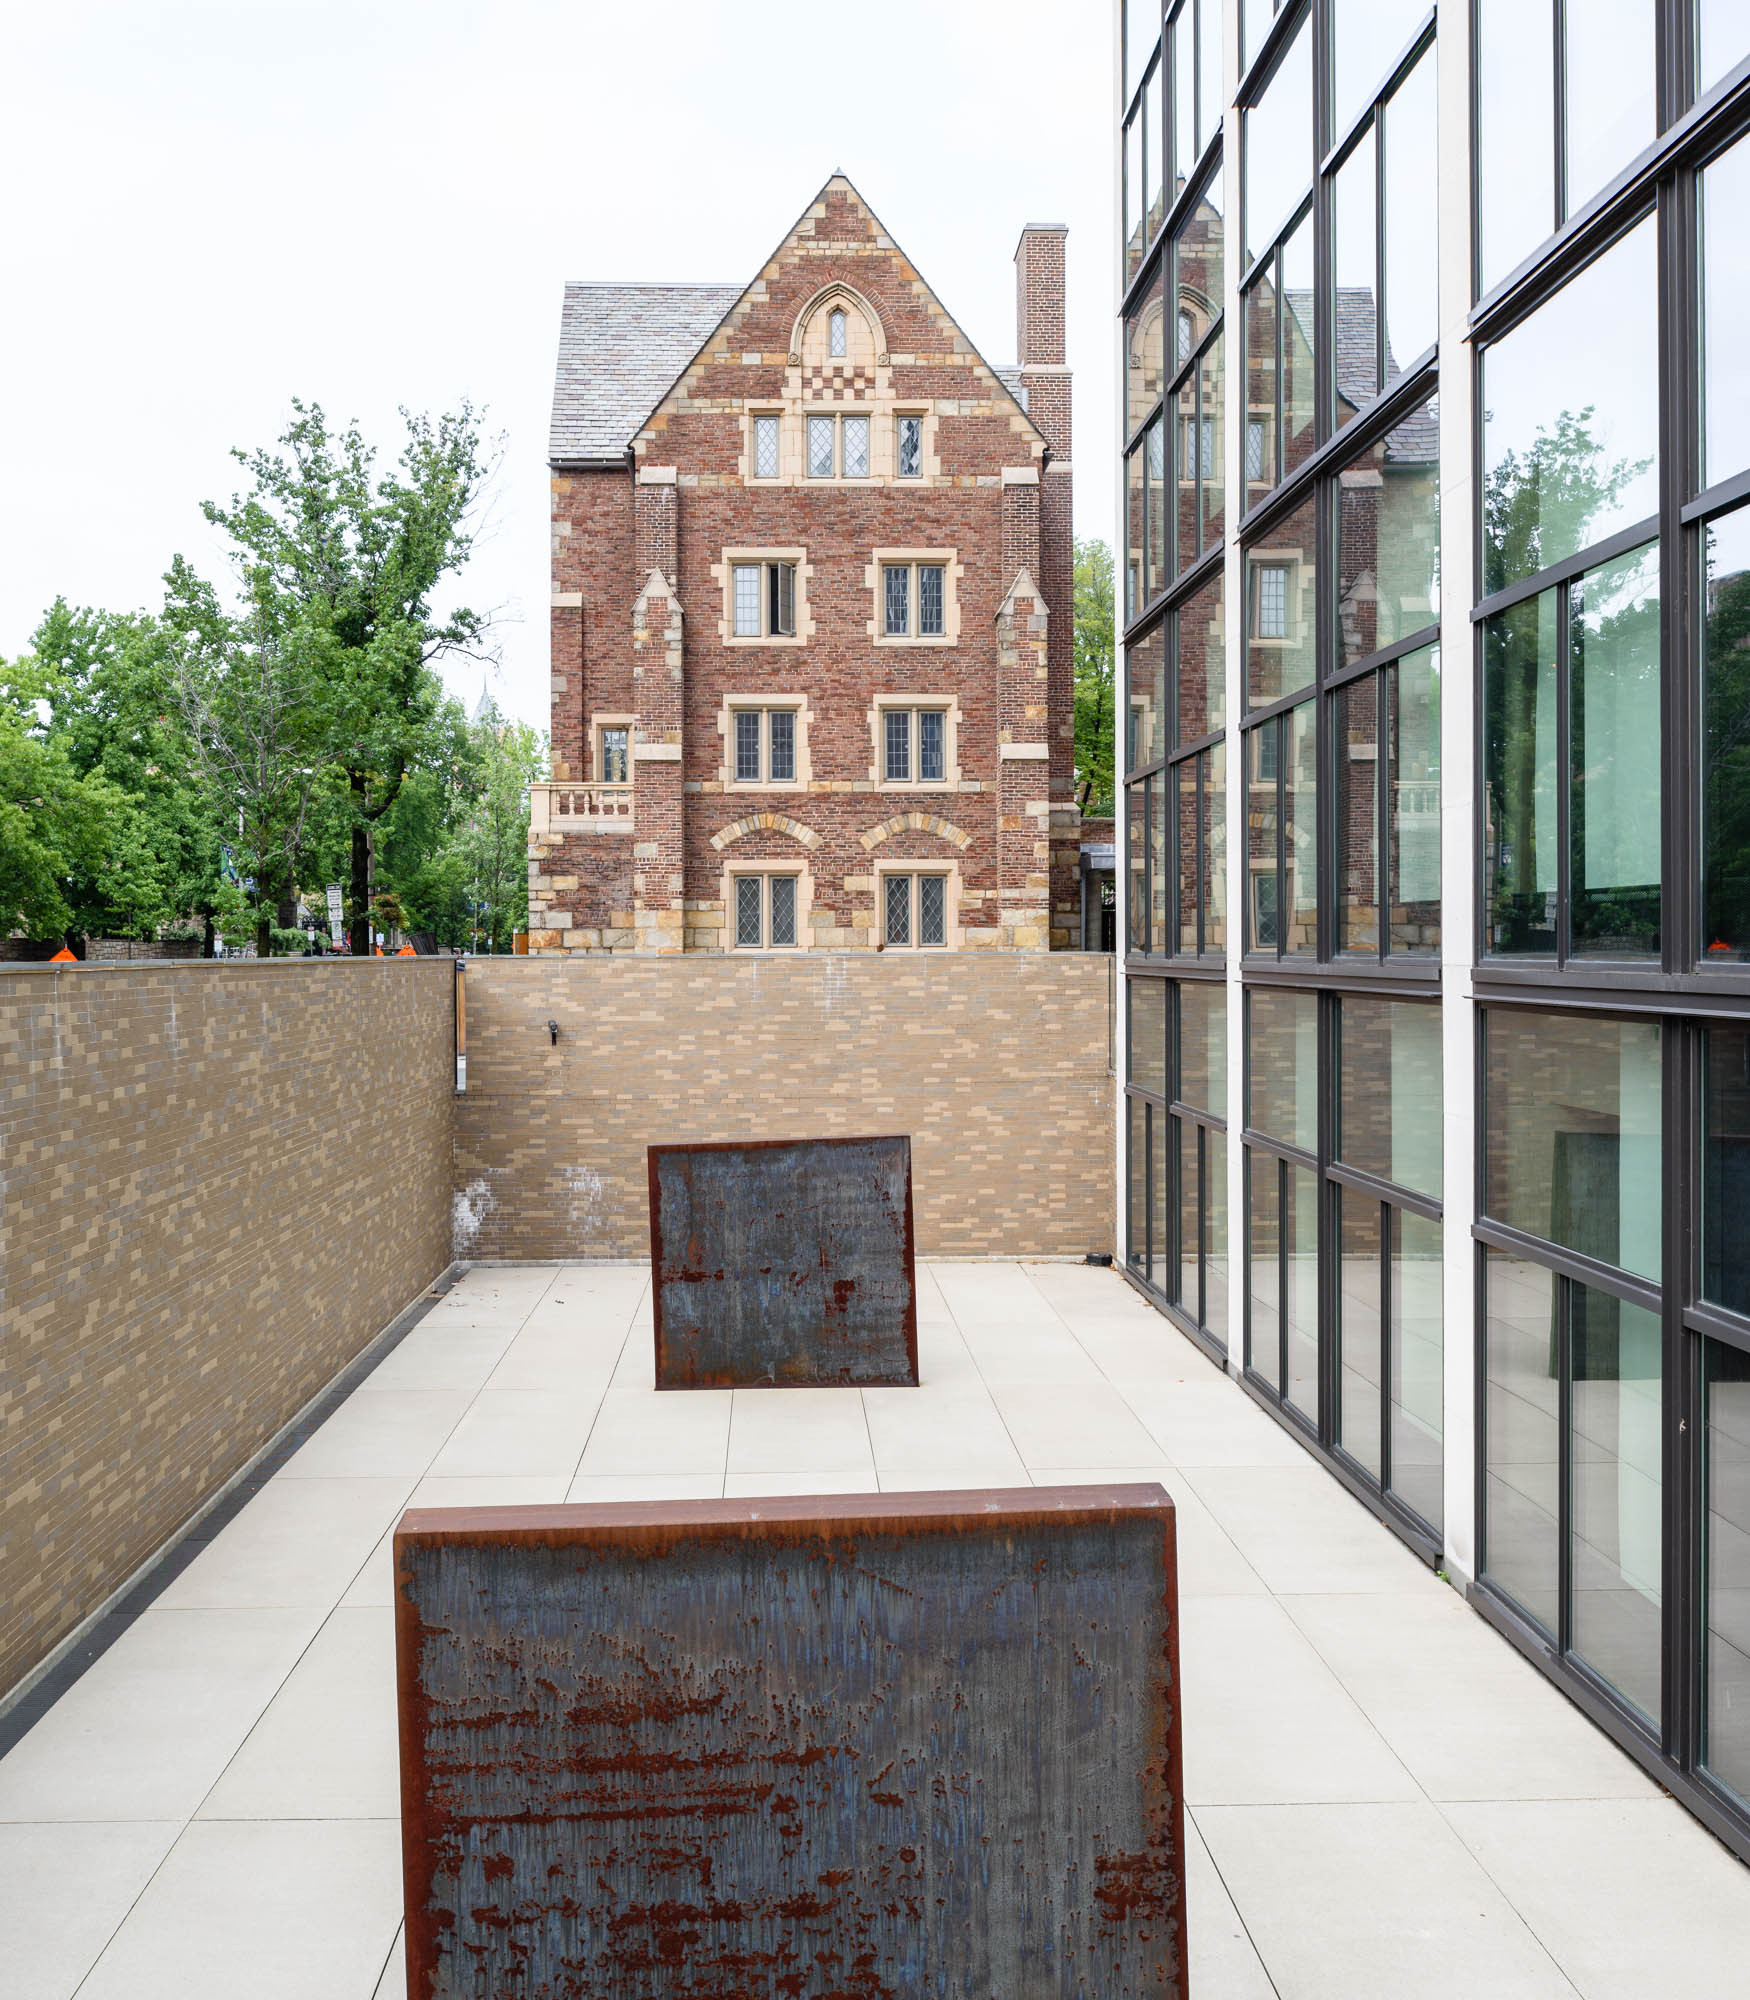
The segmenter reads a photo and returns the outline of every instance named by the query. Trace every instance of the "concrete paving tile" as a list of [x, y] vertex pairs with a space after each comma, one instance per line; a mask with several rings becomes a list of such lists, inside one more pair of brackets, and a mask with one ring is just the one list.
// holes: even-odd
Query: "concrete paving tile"
[[400, 1913], [400, 1831], [397, 1819], [288, 1822], [197, 1822], [186, 1829], [80, 1991], [82, 2000], [269, 2000], [371, 2000], [392, 1944]]
[[[427, 1478], [419, 1482], [407, 1498], [406, 1507], [463, 1507], [556, 1504], [564, 1499], [568, 1481], [566, 1473], [530, 1477], [482, 1478]], [[392, 1605], [394, 1599], [392, 1538], [402, 1510], [398, 1510], [394, 1520], [342, 1596], [341, 1603], [348, 1607]]]
[[964, 1340], [981, 1376], [993, 1389], [1002, 1384], [1060, 1385], [1081, 1383], [1093, 1386], [1105, 1386], [1096, 1363], [1060, 1322], [1025, 1322], [986, 1323], [974, 1321], [964, 1331]]
[[397, 1932], [396, 1938], [373, 1996], [373, 2000], [406, 2000], [407, 1990], [405, 1952], [405, 1926]]
[[0, 1821], [98, 1821], [186, 1819], [193, 1814], [315, 1634], [323, 1615], [314, 1609], [154, 1610], [144, 1612], [0, 1761]]
[[529, 1390], [567, 1392], [592, 1389], [598, 1394], [604, 1392], [616, 1370], [627, 1341], [625, 1328], [595, 1325], [582, 1327], [528, 1322], [507, 1345], [484, 1386], [490, 1390]]
[[395, 1818], [400, 1810], [394, 1623], [393, 1609], [383, 1606], [335, 1609], [201, 1805], [197, 1818], [209, 1820], [315, 1820]]
[[1741, 2000], [1750, 1981], [1750, 1872], [1671, 1799], [1656, 1796], [1640, 1800], [1470, 1803], [1445, 1807], [1446, 1818], [1587, 2000], [1642, 2000], [1651, 1995], [1681, 1995], [1683, 2000]]
[[889, 1474], [958, 1472], [967, 1475], [967, 1482], [1022, 1486], [1029, 1483], [1020, 1455], [987, 1391], [980, 1385], [952, 1383], [930, 1388], [883, 1388], [862, 1391], [883, 1490], [890, 1489]]
[[1010, 1466], [995, 1462], [945, 1463], [933, 1469], [881, 1470], [879, 1474], [880, 1490], [885, 1493], [1030, 1490], [1030, 1482], [1017, 1457]]
[[1120, 1379], [1115, 1382], [1168, 1461], [1181, 1466], [1288, 1466], [1308, 1463], [1308, 1454], [1285, 1430], [1255, 1405], [1237, 1384], [1213, 1371], [1185, 1369], [1181, 1379]]
[[1188, 1925], [1188, 1984], [1191, 1994], [1219, 1996], [1219, 2000], [1274, 2000], [1274, 1990], [1189, 1810], [1185, 1815], [1186, 1914]]
[[155, 1599], [158, 1609], [230, 1608], [305, 1605], [325, 1609], [335, 1602], [406, 1503], [413, 1483], [409, 1478], [277, 1478], [269, 1480]]
[[1034, 1471], [1033, 1482], [1040, 1486], [1103, 1485], [1118, 1483], [1155, 1483], [1164, 1487], [1174, 1501], [1180, 1599], [1200, 1595], [1267, 1594], [1266, 1586], [1175, 1467], [1157, 1464], [1140, 1466], [1086, 1467]]
[[565, 1499], [574, 1504], [678, 1500], [721, 1498], [725, 1479], [721, 1472], [698, 1473], [598, 1474], [580, 1473], [571, 1483]]
[[472, 1399], [469, 1391], [378, 1390], [368, 1381], [334, 1412], [276, 1476], [280, 1479], [362, 1477], [418, 1477], [424, 1474]]
[[966, 1340], [950, 1320], [937, 1323], [920, 1323], [918, 1340], [920, 1386], [932, 1386], [950, 1382], [979, 1384], [983, 1378]]
[[1245, 1914], [1251, 1940], [1281, 2000], [1463, 2000], [1573, 2000], [1574, 1989], [1432, 1804], [1417, 1803], [1200, 1807], [1196, 1822], [1229, 1895]]
[[69, 2000], [181, 1832], [180, 1820], [107, 1823], [0, 1825], [0, 1987], [24, 2000]]
[[432, 1477], [476, 1477], [573, 1472], [582, 1454], [604, 1391], [584, 1387], [562, 1390], [483, 1390], [473, 1402], [429, 1466]]
[[992, 1382], [992, 1397], [1019, 1452], [1030, 1470], [1065, 1465], [1091, 1466], [1106, 1462], [1116, 1465], [1142, 1462], [1154, 1455], [1155, 1441], [1116, 1389], [1104, 1382], [1061, 1379], [1050, 1382]]
[[724, 1497], [733, 1499], [852, 1494], [879, 1495], [872, 1465], [858, 1471], [822, 1472], [730, 1472], [724, 1480]]
[[1069, 1329], [1103, 1374], [1116, 1383], [1145, 1382], [1224, 1381], [1222, 1371], [1204, 1357], [1164, 1317], [1151, 1315], [1152, 1323], [1140, 1323], [1127, 1319], [1074, 1319]]
[[725, 1467], [733, 1391], [656, 1391], [649, 1387], [627, 1387], [615, 1382], [602, 1401], [579, 1471], [585, 1473], [713, 1472], [720, 1477]]
[[1407, 1594], [1445, 1590], [1428, 1566], [1318, 1465], [1303, 1454], [1300, 1465], [1246, 1468], [1180, 1467], [1186, 1479], [1273, 1592], [1300, 1594], [1375, 1592]]
[[1267, 1597], [1234, 1594], [1181, 1598], [1180, 1661], [1184, 1687], [1182, 1722], [1186, 1800], [1193, 1805], [1405, 1800], [1419, 1796], [1415, 1783], [1283, 1610]]
[[1436, 1800], [1595, 1798], [1650, 1798], [1658, 1795], [1651, 1780], [1449, 1588], [1429, 1592], [1283, 1597], [1278, 1600], [1428, 1794]]
[[517, 1332], [509, 1321], [496, 1325], [417, 1326], [371, 1373], [367, 1379], [372, 1390], [442, 1391], [457, 1390], [474, 1393], [486, 1382]]
[[835, 1471], [861, 1474], [873, 1488], [875, 1471], [869, 1431], [859, 1390], [851, 1387], [734, 1390], [727, 1465], [730, 1473]]
[[975, 1326], [1028, 1324], [1060, 1327], [1063, 1323], [1051, 1304], [1018, 1265], [1002, 1263], [941, 1263], [933, 1269], [942, 1297], [956, 1322], [964, 1332]]

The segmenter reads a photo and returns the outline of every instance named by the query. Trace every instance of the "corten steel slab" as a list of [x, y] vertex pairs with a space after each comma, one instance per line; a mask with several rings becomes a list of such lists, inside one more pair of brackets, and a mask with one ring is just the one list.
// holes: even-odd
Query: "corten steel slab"
[[1014, 2000], [1161, 2000], [1186, 1994], [1175, 1532], [1172, 1502], [1158, 1485], [406, 1513], [395, 1537], [408, 1982], [416, 2000]]
[[658, 1389], [827, 1385], [914, 1386], [919, 1382], [910, 1141], [902, 1136], [649, 1147], [648, 1158], [654, 1313], [655, 1384]]

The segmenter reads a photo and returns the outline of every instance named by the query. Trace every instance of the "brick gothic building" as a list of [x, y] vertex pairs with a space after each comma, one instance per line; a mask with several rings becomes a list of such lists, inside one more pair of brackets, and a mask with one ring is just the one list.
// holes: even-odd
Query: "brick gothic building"
[[847, 181], [835, 175], [747, 287], [575, 285], [565, 292], [552, 436], [552, 782], [535, 788], [530, 835], [530, 951], [1069, 948], [1079, 944], [1079, 836], [1073, 782], [1070, 380], [1064, 361], [1064, 230], [1027, 228], [1017, 249], [1018, 366], [986, 363]]

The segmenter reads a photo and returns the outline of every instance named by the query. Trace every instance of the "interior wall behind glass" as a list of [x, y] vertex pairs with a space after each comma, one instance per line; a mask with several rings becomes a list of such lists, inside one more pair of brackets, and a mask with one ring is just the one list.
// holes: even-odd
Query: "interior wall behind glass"
[[1491, 1249], [1485, 1252], [1485, 1395], [1484, 1574], [1553, 1635], [1559, 1628], [1560, 1500], [1559, 1392], [1557, 1364], [1559, 1283], [1549, 1270]]
[[1317, 1151], [1318, 1000], [1315, 994], [1274, 987], [1249, 987], [1246, 998], [1248, 1056], [1247, 1123], [1253, 1129], [1314, 1155]]
[[1711, 520], [1703, 536], [1705, 571], [1703, 647], [1703, 956], [1711, 963], [1732, 963], [1750, 958], [1750, 507]]
[[1750, 1805], [1750, 1353], [1714, 1340], [1705, 1341], [1704, 1521], [1705, 1575], [1705, 1636], [1704, 1763], [1711, 1774]]
[[1730, 1023], [1709, 1026], [1704, 1035], [1702, 1131], [1702, 1295], [1707, 1299], [1750, 1318], [1750, 1028]]
[[1552, 955], [1556, 952], [1559, 873], [1558, 812], [1558, 611], [1556, 591], [1550, 589], [1488, 620], [1484, 628], [1485, 944], [1490, 953]]
[[1337, 1158], [1348, 1166], [1436, 1199], [1443, 1193], [1443, 1080], [1440, 1005], [1393, 1001], [1361, 995], [1345, 995], [1340, 1004], [1339, 1121]]
[[1746, 241], [1745, 217], [1750, 214], [1750, 138], [1737, 143], [1708, 166], [1701, 174], [1703, 327], [1703, 486], [1716, 485], [1750, 466], [1750, 351], [1743, 334], [1750, 322], [1750, 242]]
[[1438, 1531], [1444, 1520], [1443, 1423], [1444, 1381], [1443, 1224], [1399, 1208], [1392, 1211], [1394, 1236], [1391, 1259], [1390, 1334], [1390, 1408], [1391, 1488], [1409, 1508]]

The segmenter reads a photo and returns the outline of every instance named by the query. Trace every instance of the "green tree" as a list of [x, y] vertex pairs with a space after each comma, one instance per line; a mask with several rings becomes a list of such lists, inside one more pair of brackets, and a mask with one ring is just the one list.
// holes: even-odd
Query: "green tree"
[[444, 696], [434, 663], [449, 653], [485, 659], [487, 620], [465, 607], [441, 618], [432, 607], [439, 586], [464, 566], [472, 545], [470, 522], [495, 468], [470, 404], [435, 420], [402, 410], [407, 436], [395, 470], [382, 476], [356, 422], [332, 434], [320, 406], [293, 401], [293, 419], [279, 441], [286, 452], [237, 452], [254, 485], [226, 507], [205, 503], [206, 518], [227, 533], [245, 598], [262, 607], [272, 602], [275, 631], [299, 630], [298, 650], [319, 692], [321, 756], [343, 780], [354, 952], [368, 953], [373, 833], [395, 805], [411, 773], [441, 764], [447, 730]]
[[1589, 405], [1576, 413], [1562, 412], [1551, 430], [1540, 429], [1527, 453], [1508, 452], [1488, 474], [1484, 498], [1484, 595], [1491, 595], [1521, 577], [1533, 575], [1559, 556], [1586, 547], [1593, 538], [1590, 525], [1647, 469], [1648, 461], [1608, 460], [1591, 430], [1596, 411]]
[[1115, 625], [1114, 568], [1111, 548], [1099, 539], [1078, 539], [1074, 546], [1074, 707], [1075, 763], [1078, 802], [1084, 814], [1105, 815], [1114, 810]]

